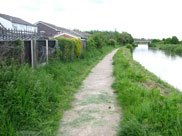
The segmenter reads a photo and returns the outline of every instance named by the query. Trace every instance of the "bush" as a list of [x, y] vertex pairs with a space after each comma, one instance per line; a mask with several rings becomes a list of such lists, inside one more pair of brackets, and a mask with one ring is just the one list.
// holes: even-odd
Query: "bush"
[[120, 44], [125, 45], [129, 43], [130, 44], [132, 44], [134, 41], [133, 37], [131, 36], [132, 35], [126, 32], [122, 32], [120, 35], [119, 39], [118, 40]]
[[174, 50], [174, 52], [178, 54], [182, 54], [182, 45], [177, 46]]
[[94, 38], [89, 38], [87, 41], [87, 47], [90, 48], [96, 48], [96, 44], [94, 40], [92, 39]]
[[74, 40], [67, 38], [55, 38], [59, 41], [58, 42], [61, 52], [60, 56], [62, 60], [63, 59], [65, 61], [72, 59], [73, 55], [74, 51], [73, 53], [75, 45], [75, 44]]
[[116, 45], [116, 41], [114, 39], [110, 39], [109, 41], [109, 45], [115, 47]]
[[126, 48], [130, 49], [130, 52], [133, 52], [134, 48], [133, 48], [132, 44], [128, 44], [127, 43]]
[[171, 38], [167, 38], [166, 40], [165, 38], [164, 44], [171, 44], [172, 43], [172, 39]]
[[149, 43], [149, 47], [156, 47], [156, 44], [155, 43], [151, 43], [150, 45]]
[[153, 38], [152, 43], [158, 43], [162, 41], [159, 39], [154, 39]]
[[81, 40], [79, 39], [73, 39], [75, 43], [74, 54], [75, 57], [80, 57], [82, 51], [82, 47]]
[[96, 47], [99, 48], [100, 48], [107, 45], [108, 43], [108, 39], [105, 35], [100, 32], [93, 34], [91, 37], [95, 42]]
[[179, 42], [178, 38], [175, 36], [173, 36], [171, 40], [171, 43], [174, 44], [178, 44]]

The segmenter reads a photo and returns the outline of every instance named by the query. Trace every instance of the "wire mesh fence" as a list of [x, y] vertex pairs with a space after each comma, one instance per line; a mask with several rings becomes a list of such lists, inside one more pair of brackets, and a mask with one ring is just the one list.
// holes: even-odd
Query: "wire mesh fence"
[[49, 57], [53, 55], [56, 50], [57, 46], [57, 41], [55, 40], [27, 40], [25, 41], [20, 42], [22, 43], [18, 43], [15, 41], [0, 41], [0, 62], [1, 62], [13, 59], [22, 64], [27, 63], [31, 65], [32, 67], [36, 67], [41, 64], [49, 62], [48, 61]]

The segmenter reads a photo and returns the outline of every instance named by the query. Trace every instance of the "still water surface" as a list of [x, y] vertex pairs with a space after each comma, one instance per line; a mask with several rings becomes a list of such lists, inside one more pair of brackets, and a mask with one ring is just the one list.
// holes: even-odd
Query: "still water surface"
[[138, 61], [138, 62], [151, 72], [158, 76], [161, 79], [167, 82], [173, 86], [181, 90], [182, 92], [182, 57], [178, 56], [173, 56], [165, 54], [163, 51], [157, 50], [153, 50], [148, 48], [148, 45], [142, 45], [142, 44], [137, 47], [136, 47], [133, 53], [133, 56], [134, 60]]

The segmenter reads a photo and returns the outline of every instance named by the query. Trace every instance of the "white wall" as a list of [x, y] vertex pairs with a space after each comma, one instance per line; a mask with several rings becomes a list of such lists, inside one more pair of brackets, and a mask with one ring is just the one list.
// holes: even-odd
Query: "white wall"
[[9, 29], [13, 29], [13, 26], [11, 22], [5, 19], [0, 17], [0, 22], [5, 28]]

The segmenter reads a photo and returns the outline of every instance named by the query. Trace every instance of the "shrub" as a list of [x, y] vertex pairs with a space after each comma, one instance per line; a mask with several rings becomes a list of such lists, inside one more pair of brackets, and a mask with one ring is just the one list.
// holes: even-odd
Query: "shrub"
[[94, 38], [89, 38], [87, 41], [87, 47], [90, 48], [96, 48], [96, 44], [94, 40], [92, 39]]
[[126, 32], [122, 32], [120, 35], [119, 39], [118, 40], [120, 44], [125, 45], [129, 43], [130, 44], [132, 44], [134, 41], [133, 37], [131, 36], [132, 35]]
[[125, 46], [129, 49], [130, 49], [131, 52], [133, 52], [133, 48], [134, 49], [132, 45], [133, 44], [128, 44]]
[[114, 39], [110, 39], [109, 41], [109, 45], [115, 47], [116, 45], [116, 41]]
[[100, 32], [93, 34], [91, 38], [95, 41], [95, 44], [97, 48], [100, 48], [107, 45], [108, 43], [108, 39], [105, 35]]
[[82, 51], [82, 47], [81, 40], [79, 39], [73, 39], [75, 43], [74, 54], [75, 57], [80, 57]]
[[68, 59], [72, 59], [73, 55], [73, 51], [74, 51], [75, 44], [74, 40], [67, 38], [55, 38], [59, 41], [58, 42], [61, 52], [60, 56], [62, 60], [63, 59], [65, 61], [70, 60]]
[[171, 40], [171, 43], [174, 44], [178, 44], [179, 42], [178, 38], [175, 36], [173, 36]]
[[171, 44], [172, 43], [172, 39], [171, 38], [167, 38], [166, 40], [165, 38], [164, 44]]
[[139, 46], [135, 43], [132, 43], [133, 48], [134, 47], [135, 47]]
[[151, 43], [150, 45], [149, 43], [149, 47], [156, 47], [156, 44], [155, 43]]
[[174, 50], [174, 52], [176, 52], [178, 54], [182, 54], [182, 45], [177, 46]]
[[22, 44], [22, 40], [18, 39], [14, 41], [14, 44], [17, 46], [21, 46]]
[[152, 43], [157, 43], [162, 41], [159, 39], [154, 39], [153, 38]]

